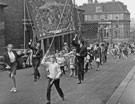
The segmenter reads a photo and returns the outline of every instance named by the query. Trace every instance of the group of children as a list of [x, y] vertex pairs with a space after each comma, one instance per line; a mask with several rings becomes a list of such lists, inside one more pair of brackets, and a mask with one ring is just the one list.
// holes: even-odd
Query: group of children
[[[70, 52], [67, 53], [66, 51], [66, 53], [63, 51], [58, 52], [57, 50], [55, 54], [52, 54], [56, 57], [56, 61], [59, 65], [62, 72], [62, 74], [66, 75], [64, 74], [66, 73], [64, 72], [69, 71], [69, 76], [72, 77], [72, 76], [77, 77], [76, 61], [76, 49], [74, 48], [72, 48]], [[89, 51], [88, 49], [87, 56], [85, 58], [84, 67], [84, 71], [87, 72], [88, 70], [93, 68], [92, 63], [92, 62], [94, 59], [94, 51], [92, 47]], [[50, 57], [52, 56], [47, 56]]]
[[130, 53], [134, 53], [134, 49], [135, 49], [131, 44], [125, 43], [120, 43], [116, 44], [113, 44], [111, 51], [112, 56], [116, 59], [127, 58]]
[[65, 53], [62, 51], [61, 51], [55, 55], [58, 63], [60, 65], [60, 69], [61, 69], [63, 74], [65, 74], [66, 69], [67, 70], [70, 70], [70, 72], [69, 76], [76, 76], [77, 74], [75, 70], [75, 62], [76, 50], [74, 47], [69, 53]]

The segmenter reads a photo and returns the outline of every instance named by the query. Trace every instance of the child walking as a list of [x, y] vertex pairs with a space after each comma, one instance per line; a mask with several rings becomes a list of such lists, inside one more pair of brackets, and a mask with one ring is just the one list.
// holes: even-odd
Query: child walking
[[49, 73], [49, 75], [47, 75], [48, 81], [47, 93], [46, 96], [47, 100], [46, 104], [51, 104], [51, 94], [50, 96], [51, 92], [51, 89], [53, 84], [54, 84], [59, 94], [63, 101], [64, 99], [64, 95], [62, 89], [60, 87], [60, 77], [62, 73], [62, 72], [59, 65], [56, 61], [56, 59], [55, 55], [51, 55], [53, 56], [50, 56], [50, 60], [48, 61], [46, 60], [46, 56], [44, 57], [41, 63], [42, 64], [48, 67], [46, 68]]
[[75, 49], [71, 49], [73, 50], [68, 54], [70, 54], [69, 57], [70, 70], [70, 75], [68, 76], [75, 76]]

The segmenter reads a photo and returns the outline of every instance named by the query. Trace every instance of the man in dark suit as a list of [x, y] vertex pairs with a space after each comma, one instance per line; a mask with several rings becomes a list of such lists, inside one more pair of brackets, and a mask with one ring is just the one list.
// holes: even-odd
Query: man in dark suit
[[87, 49], [84, 45], [84, 40], [80, 40], [76, 41], [77, 37], [77, 35], [75, 35], [75, 38], [73, 40], [72, 45], [76, 47], [76, 63], [77, 67], [78, 79], [78, 84], [82, 84], [81, 83], [84, 79], [84, 57], [88, 56], [87, 55]]
[[42, 51], [40, 42], [37, 42], [36, 47], [34, 47], [30, 44], [29, 43], [29, 48], [31, 48], [33, 52], [32, 58], [32, 62], [34, 71], [34, 82], [35, 82], [40, 78], [40, 74], [38, 70], [38, 68], [40, 64], [41, 59], [43, 54], [43, 51]]
[[12, 79], [13, 83], [13, 88], [9, 91], [14, 92], [16, 92], [17, 91], [16, 86], [16, 81], [15, 77], [17, 68], [18, 58], [22, 56], [20, 55], [19, 55], [15, 52], [17, 51], [13, 51], [13, 45], [12, 44], [8, 44], [7, 49], [7, 51], [4, 56], [4, 60], [6, 65], [6, 68], [9, 72], [9, 77]]

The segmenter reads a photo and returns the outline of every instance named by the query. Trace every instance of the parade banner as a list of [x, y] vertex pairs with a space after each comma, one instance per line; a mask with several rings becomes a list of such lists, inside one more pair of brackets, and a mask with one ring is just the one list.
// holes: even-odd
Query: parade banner
[[[34, 25], [36, 29], [36, 33], [40, 39], [41, 38], [49, 35], [60, 34], [58, 33], [68, 32], [73, 30], [73, 25], [72, 8], [72, 0], [67, 0], [67, 2], [66, 4], [66, 0], [29, 0], [27, 1], [32, 18]], [[63, 11], [64, 10], [64, 15], [63, 13], [62, 19], [61, 19], [61, 15]], [[60, 23], [59, 28], [57, 28], [59, 23]], [[66, 7], [65, 10], [64, 9], [64, 7]], [[61, 20], [61, 24], [60, 21], [60, 19]]]

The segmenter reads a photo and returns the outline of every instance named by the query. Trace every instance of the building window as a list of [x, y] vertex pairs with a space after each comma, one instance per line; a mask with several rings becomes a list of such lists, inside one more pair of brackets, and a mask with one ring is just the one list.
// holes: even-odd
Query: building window
[[107, 20], [108, 19], [106, 14], [105, 16], [105, 20]]
[[85, 15], [85, 21], [91, 21], [92, 20], [92, 16], [90, 15]]
[[105, 20], [105, 15], [101, 15], [100, 18], [100, 20]]
[[98, 19], [99, 16], [98, 15], [94, 15], [94, 20], [98, 20], [99, 18]]
[[84, 20], [87, 21], [87, 15], [85, 15]]
[[90, 15], [88, 15], [88, 21], [91, 21], [92, 20], [92, 16]]
[[102, 12], [102, 7], [101, 6], [97, 6], [96, 8], [96, 12]]
[[113, 17], [114, 20], [119, 20], [119, 14], [114, 14]]
[[124, 17], [123, 13], [119, 15], [119, 19], [122, 20], [124, 19]]
[[116, 23], [116, 28], [120, 28], [119, 27]]
[[112, 14], [108, 14], [107, 17], [108, 20], [112, 20]]

